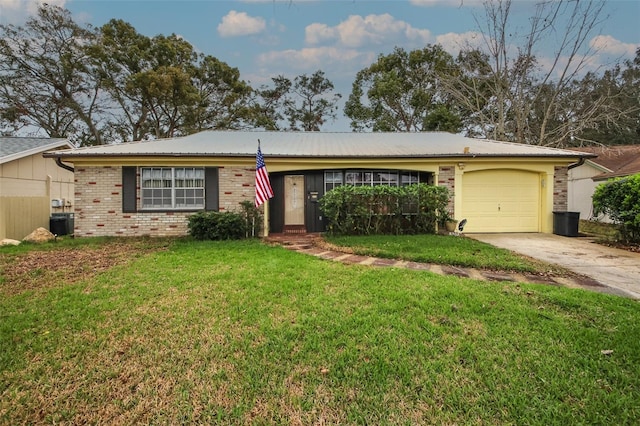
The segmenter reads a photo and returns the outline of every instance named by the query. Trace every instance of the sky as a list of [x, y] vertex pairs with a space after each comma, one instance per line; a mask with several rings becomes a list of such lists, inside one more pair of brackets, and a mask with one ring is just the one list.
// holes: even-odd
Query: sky
[[[391, 53], [396, 45], [408, 51], [438, 43], [455, 56], [463, 43], [479, 43], [479, 20], [484, 16], [481, 0], [232, 0], [46, 0], [50, 4], [55, 4], [70, 10], [76, 22], [99, 27], [115, 17], [133, 25], [138, 32], [148, 36], [176, 34], [190, 42], [198, 52], [213, 56], [240, 70], [241, 78], [255, 87], [270, 83], [272, 77], [283, 75], [289, 78], [322, 70], [335, 87], [335, 92], [343, 95], [337, 121], [323, 126], [322, 131], [349, 131], [349, 121], [342, 113], [342, 105], [349, 95], [357, 72], [371, 65], [379, 55]], [[606, 0], [603, 17], [607, 18], [589, 40], [589, 45], [599, 50], [590, 62], [591, 67], [611, 68], [614, 62], [633, 58], [640, 43], [640, 0]], [[22, 24], [43, 0], [0, 0], [0, 24]], [[534, 11], [536, 0], [514, 0], [513, 16], [518, 29], [525, 30]], [[543, 65], [553, 57], [554, 41], [549, 38], [536, 53]]]

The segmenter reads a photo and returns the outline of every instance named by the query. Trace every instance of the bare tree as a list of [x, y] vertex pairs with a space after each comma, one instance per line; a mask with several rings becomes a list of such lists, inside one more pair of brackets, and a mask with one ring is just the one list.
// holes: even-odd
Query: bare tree
[[[463, 73], [445, 75], [443, 80], [447, 88], [473, 119], [466, 127], [478, 135], [494, 139], [549, 146], [569, 145], [582, 130], [601, 120], [608, 110], [604, 106], [609, 100], [605, 93], [593, 100], [590, 108], [571, 109], [565, 102], [576, 88], [574, 84], [585, 72], [596, 51], [588, 44], [606, 18], [603, 13], [604, 2], [571, 0], [540, 1], [529, 21], [529, 26], [521, 31], [512, 21], [512, 0], [489, 0], [484, 3], [484, 17], [475, 17], [482, 35], [482, 47], [476, 50], [470, 48], [463, 51], [458, 60]], [[542, 43], [553, 47], [553, 54], [549, 61], [542, 64], [539, 55]]]

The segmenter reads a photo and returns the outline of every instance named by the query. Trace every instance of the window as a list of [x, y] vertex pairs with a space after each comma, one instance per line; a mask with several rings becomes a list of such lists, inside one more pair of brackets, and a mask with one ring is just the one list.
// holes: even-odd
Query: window
[[343, 184], [343, 171], [325, 171], [325, 179], [324, 177], [325, 185], [325, 193]]
[[[370, 171], [372, 170], [347, 170], [345, 173], [345, 183], [351, 185], [368, 185], [375, 186], [379, 185], [394, 186], [409, 185], [421, 183], [428, 183], [428, 175], [422, 172], [410, 171], [382, 170]], [[337, 182], [334, 177], [338, 175], [342, 177], [342, 171], [325, 171], [325, 182], [327, 191], [338, 185], [328, 186], [329, 183]]]
[[325, 193], [343, 184], [359, 186], [376, 186], [380, 185], [391, 186], [402, 186], [423, 183], [433, 184], [433, 175], [424, 172], [395, 170], [347, 170], [343, 172], [342, 170], [329, 170], [324, 172]]
[[402, 172], [401, 177], [401, 185], [403, 186], [408, 185], [417, 184], [421, 182], [420, 177], [420, 173], [416, 172]]
[[141, 196], [142, 208], [147, 209], [199, 209], [205, 207], [205, 172], [204, 168], [191, 167], [179, 168], [146, 167], [141, 169]]
[[345, 174], [346, 180], [345, 178], [345, 183], [349, 185], [354, 185], [358, 186], [367, 185], [372, 185], [372, 181], [373, 173], [370, 171], [360, 171], [348, 170]]
[[373, 185], [375, 186], [379, 185], [392, 186], [398, 186], [398, 172], [394, 171], [377, 171], [373, 173]]

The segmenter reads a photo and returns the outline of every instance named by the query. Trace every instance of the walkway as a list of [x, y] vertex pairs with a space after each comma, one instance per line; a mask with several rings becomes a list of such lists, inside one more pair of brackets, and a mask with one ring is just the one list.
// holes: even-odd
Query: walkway
[[448, 275], [485, 281], [499, 281], [534, 283], [586, 289], [599, 292], [635, 298], [640, 298], [633, 295], [605, 285], [590, 277], [578, 274], [566, 276], [523, 273], [508, 273], [427, 263], [423, 263], [358, 255], [351, 253], [345, 248], [332, 246], [325, 242], [319, 234], [273, 234], [266, 238], [268, 242], [279, 244], [286, 248], [323, 259], [341, 262], [347, 264], [355, 264], [382, 267], [399, 267], [432, 272], [442, 275]]

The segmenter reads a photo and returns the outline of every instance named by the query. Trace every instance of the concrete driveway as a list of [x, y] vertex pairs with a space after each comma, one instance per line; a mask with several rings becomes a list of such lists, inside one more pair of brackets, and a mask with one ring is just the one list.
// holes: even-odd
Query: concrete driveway
[[590, 238], [586, 237], [566, 237], [553, 234], [529, 233], [520, 234], [466, 234], [467, 236], [495, 246], [503, 248], [549, 263], [556, 264], [574, 272], [590, 277], [610, 289], [610, 293], [622, 295], [636, 299], [640, 299], [640, 254], [599, 245]]

